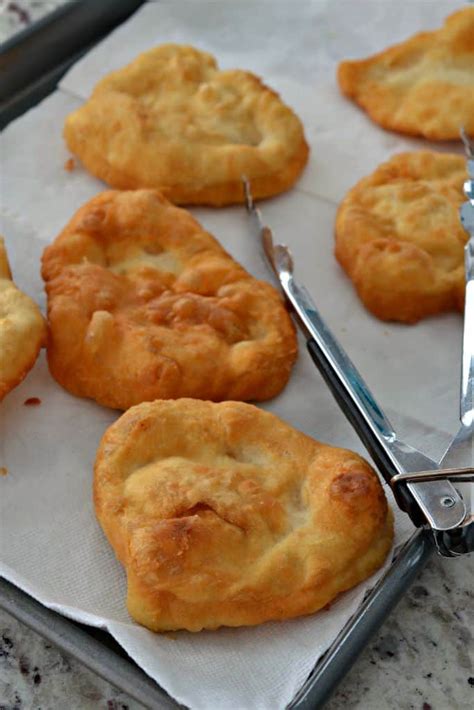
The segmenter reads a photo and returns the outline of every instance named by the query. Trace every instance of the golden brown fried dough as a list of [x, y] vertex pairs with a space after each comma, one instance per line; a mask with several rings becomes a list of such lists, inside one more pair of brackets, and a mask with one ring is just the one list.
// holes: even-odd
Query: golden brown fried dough
[[464, 199], [462, 185], [467, 176], [465, 160], [462, 156], [423, 151], [395, 155], [390, 161], [379, 166], [373, 174], [363, 179], [352, 188], [341, 203], [336, 220], [336, 256], [353, 282], [364, 305], [380, 319], [412, 323], [432, 314], [455, 309], [464, 310], [464, 246], [468, 237], [460, 222], [459, 207]]
[[364, 60], [344, 61], [339, 65], [338, 78], [342, 92], [363, 107], [373, 120], [385, 128], [404, 133], [423, 136], [432, 140], [459, 139], [461, 125], [470, 134], [474, 134], [474, 7], [466, 7], [447, 18], [443, 27], [436, 31], [419, 33], [406, 41]]
[[357, 454], [320, 443], [299, 432], [271, 414], [247, 404], [232, 402], [217, 404], [188, 399], [144, 403], [127, 411], [104, 435], [96, 457], [94, 495], [97, 517], [128, 576], [128, 609], [135, 620], [155, 631], [182, 629], [196, 631], [224, 626], [252, 625], [312, 613], [329, 603], [339, 594], [371, 575], [383, 562], [393, 541], [392, 519], [380, 482], [371, 467]]
[[21, 382], [32, 367], [45, 340], [46, 332], [45, 323], [38, 307], [34, 301], [16, 287], [13, 283], [3, 239], [0, 236], [0, 401], [10, 391]]
[[307, 162], [308, 150], [301, 123], [288, 106], [255, 75], [241, 70], [220, 71], [212, 55], [187, 46], [168, 44], [152, 49], [140, 55], [129, 65], [106, 76], [95, 88], [90, 100], [66, 119], [64, 134], [69, 149], [79, 157], [90, 172], [115, 188], [158, 188], [172, 201], [179, 204], [198, 204], [221, 205], [244, 202], [241, 179], [243, 174], [251, 181], [254, 198], [262, 198], [277, 194], [291, 187]]
[[48, 349], [50, 370], [57, 381], [74, 394], [92, 398], [104, 405], [122, 409], [146, 400], [187, 396], [217, 400], [227, 399], [264, 400], [275, 396], [286, 384], [297, 353], [294, 327], [279, 295], [273, 287], [250, 276], [188, 212], [172, 205], [157, 190], [104, 192], [84, 205], [44, 254], [42, 271], [46, 284], [50, 335]]

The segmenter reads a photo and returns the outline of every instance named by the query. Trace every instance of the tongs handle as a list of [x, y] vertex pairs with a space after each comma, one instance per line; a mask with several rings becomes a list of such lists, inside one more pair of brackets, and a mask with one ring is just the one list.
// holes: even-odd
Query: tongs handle
[[[307, 337], [307, 348], [312, 358], [344, 413], [368, 450], [388, 482], [393, 475], [412, 468], [414, 463], [427, 468], [434, 467], [435, 463], [423, 455], [398, 441], [393, 427], [349, 357], [339, 344], [323, 320], [305, 287], [297, 284], [293, 276], [280, 274], [281, 285]], [[412, 462], [410, 456], [415, 456], [417, 460]]]
[[474, 237], [471, 237], [465, 248], [465, 270], [466, 278], [463, 345], [461, 383], [460, 412], [461, 423], [466, 427], [472, 427], [474, 423]]
[[[295, 314], [297, 322], [306, 335], [309, 352], [343, 412], [351, 423], [387, 481], [397, 474], [409, 471], [425, 471], [439, 468], [437, 463], [414, 448], [399, 440], [392, 426], [373, 396], [356, 368], [324, 322], [306, 289], [295, 281], [292, 254], [284, 244], [274, 244], [271, 228], [264, 224], [259, 210], [254, 205], [248, 180], [243, 177], [243, 184], [247, 209], [255, 222], [266, 258]], [[414, 523], [420, 525], [426, 522], [435, 530], [449, 530], [456, 527], [465, 519], [466, 509], [462, 498], [452, 484], [447, 480], [430, 482], [406, 483], [406, 489], [398, 487], [396, 493], [400, 507], [408, 512]], [[445, 506], [442, 502], [450, 500], [450, 506]]]
[[467, 200], [460, 208], [460, 214], [461, 222], [469, 235], [464, 254], [466, 287], [465, 288], [465, 299], [463, 345], [461, 380], [460, 415], [462, 424], [466, 427], [474, 426], [474, 156], [473, 147], [463, 130], [461, 135], [466, 148], [467, 156], [468, 179], [464, 184], [464, 190]]
[[[291, 271], [282, 267], [285, 262], [281, 259], [275, 264], [280, 284], [297, 317], [299, 323], [307, 337], [307, 346], [312, 358], [332, 392], [341, 409], [363, 442], [387, 482], [395, 475], [403, 472], [437, 469], [437, 464], [432, 459], [397, 438], [396, 432], [353, 363], [329, 330], [313, 302], [307, 290], [296, 282]], [[396, 492], [399, 506], [408, 513], [415, 524], [420, 525], [427, 521], [434, 529], [445, 530], [460, 524], [465, 517], [466, 511], [463, 500], [449, 480], [439, 480], [428, 482], [408, 483], [406, 488], [399, 486]], [[449, 508], [442, 505], [445, 500], [453, 501]], [[413, 505], [413, 497], [419, 505]]]
[[287, 281], [285, 292], [307, 335], [307, 346], [311, 356], [340, 405], [372, 455], [377, 465], [382, 469], [387, 480], [404, 469], [395, 454], [390, 451], [396, 441], [396, 435], [390, 422], [380, 407], [357, 369], [329, 330], [314, 304], [309, 293], [304, 286], [299, 286], [292, 277]]

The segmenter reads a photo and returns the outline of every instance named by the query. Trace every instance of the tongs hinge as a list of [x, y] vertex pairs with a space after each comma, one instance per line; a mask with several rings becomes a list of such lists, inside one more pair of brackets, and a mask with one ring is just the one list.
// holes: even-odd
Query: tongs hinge
[[[457, 467], [455, 468], [442, 468], [431, 470], [398, 473], [390, 479], [390, 484], [397, 501], [404, 500], [402, 494], [406, 495], [413, 485], [423, 485], [438, 482], [466, 484], [474, 482], [474, 467]], [[430, 525], [439, 554], [446, 557], [454, 557], [474, 551], [474, 507], [472, 501], [463, 519], [455, 526], [438, 527]], [[457, 502], [448, 489], [439, 500], [439, 504], [448, 513], [456, 507]], [[457, 489], [451, 488], [458, 494]]]

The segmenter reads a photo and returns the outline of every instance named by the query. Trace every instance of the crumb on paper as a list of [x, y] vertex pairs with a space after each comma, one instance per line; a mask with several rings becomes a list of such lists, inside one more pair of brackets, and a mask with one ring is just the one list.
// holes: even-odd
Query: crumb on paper
[[29, 397], [24, 401], [24, 405], [27, 406], [37, 406], [41, 404], [41, 399], [37, 397]]
[[67, 159], [64, 165], [64, 169], [69, 172], [72, 172], [75, 168], [75, 164], [76, 166], [74, 159], [71, 157]]
[[0, 468], [0, 476], [6, 476], [8, 474], [8, 470], [7, 467], [3, 466], [1, 467]]

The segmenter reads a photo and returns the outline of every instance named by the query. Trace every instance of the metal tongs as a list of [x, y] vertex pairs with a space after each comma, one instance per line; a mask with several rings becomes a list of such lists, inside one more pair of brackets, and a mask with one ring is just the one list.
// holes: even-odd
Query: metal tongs
[[[398, 504], [410, 517], [416, 526], [431, 529], [437, 550], [442, 556], [453, 557], [474, 551], [474, 507], [471, 500], [469, 511], [465, 499], [472, 497], [474, 436], [474, 163], [473, 147], [463, 132], [468, 159], [469, 178], [463, 187], [468, 200], [461, 208], [461, 221], [470, 235], [465, 250], [466, 285], [461, 388], [461, 428], [448, 447], [440, 462], [436, 462], [415, 448], [401, 440], [354, 365], [326, 325], [306, 288], [296, 281], [292, 256], [287, 246], [274, 243], [271, 229], [264, 224], [260, 211], [254, 205], [248, 180], [243, 178], [247, 209], [254, 221], [260, 237], [267, 262], [273, 271], [292, 310], [296, 322], [305, 335], [309, 352], [341, 409], [353, 427], [385, 479], [391, 486]], [[462, 494], [452, 483], [469, 483], [467, 494]]]

